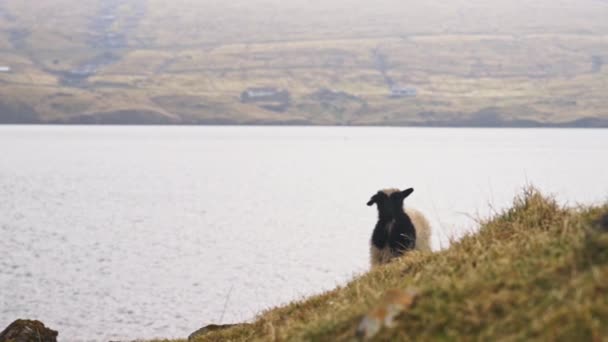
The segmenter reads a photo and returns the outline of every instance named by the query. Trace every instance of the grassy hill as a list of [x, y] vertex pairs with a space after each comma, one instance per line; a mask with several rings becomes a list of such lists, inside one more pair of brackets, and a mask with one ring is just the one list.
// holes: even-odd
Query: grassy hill
[[383, 327], [372, 339], [381, 341], [474, 340], [517, 340], [602, 341], [608, 336], [608, 252], [608, 216], [604, 216], [603, 224], [599, 223], [600, 216], [608, 214], [608, 205], [600, 208], [564, 208], [533, 190], [529, 190], [515, 200], [512, 208], [483, 223], [480, 232], [455, 243], [448, 249], [437, 253], [412, 252], [392, 263], [375, 269], [346, 285], [333, 291], [263, 313], [251, 324], [199, 336], [198, 341], [351, 341], [355, 337], [362, 318], [374, 308], [389, 289], [409, 289], [418, 293], [415, 304], [397, 315], [393, 327]]
[[[608, 2], [599, 0], [527, 1], [428, 1], [396, 0], [362, 1], [332, 0], [312, 4], [305, 0], [282, 1], [276, 0], [236, 1], [194, 0], [58, 0], [44, 3], [34, 0], [0, 0], [0, 66], [11, 70], [0, 72], [0, 122], [131, 123], [340, 124], [349, 125], [586, 126], [608, 126], [608, 66]], [[241, 99], [244, 91], [261, 87], [287, 91], [289, 99], [261, 98], [248, 102]], [[406, 89], [412, 96], [394, 96], [393, 89]]]

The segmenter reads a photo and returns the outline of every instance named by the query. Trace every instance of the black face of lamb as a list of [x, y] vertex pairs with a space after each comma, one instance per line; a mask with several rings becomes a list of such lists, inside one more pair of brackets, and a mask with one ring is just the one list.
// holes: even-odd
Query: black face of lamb
[[399, 255], [408, 250], [414, 249], [416, 240], [416, 232], [412, 222], [408, 215], [403, 211], [403, 200], [414, 191], [412, 188], [401, 192], [394, 192], [389, 195], [382, 191], [373, 196], [367, 204], [370, 206], [376, 203], [378, 211], [378, 221], [372, 235], [372, 244], [379, 249], [383, 249], [388, 246], [395, 255]]

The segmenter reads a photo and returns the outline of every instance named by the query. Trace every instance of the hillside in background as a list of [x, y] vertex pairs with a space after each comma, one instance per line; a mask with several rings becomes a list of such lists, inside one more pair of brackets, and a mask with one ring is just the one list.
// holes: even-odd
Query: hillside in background
[[328, 1], [290, 0], [221, 1], [211, 0], [0, 0], [0, 123], [247, 124], [427, 125], [438, 126], [608, 126], [608, 0], [522, 1], [495, 0], [491, 1], [332, 0]]

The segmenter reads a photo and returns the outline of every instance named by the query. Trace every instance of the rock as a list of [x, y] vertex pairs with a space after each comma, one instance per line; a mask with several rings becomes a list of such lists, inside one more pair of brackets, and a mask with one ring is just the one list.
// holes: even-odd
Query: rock
[[0, 342], [57, 342], [58, 332], [47, 328], [42, 322], [33, 320], [16, 320], [7, 327], [4, 331], [0, 333]]
[[188, 340], [188, 341], [192, 341], [197, 338], [203, 336], [207, 334], [215, 331], [228, 329], [233, 327], [240, 326], [244, 327], [245, 326], [249, 326], [249, 324], [245, 323], [241, 323], [243, 324], [232, 324], [218, 325], [214, 324], [208, 325], [196, 331], [189, 335]]

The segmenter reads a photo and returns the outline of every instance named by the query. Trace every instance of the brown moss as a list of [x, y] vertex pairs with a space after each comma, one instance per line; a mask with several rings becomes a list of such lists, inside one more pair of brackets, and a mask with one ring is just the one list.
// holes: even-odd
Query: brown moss
[[19, 319], [10, 324], [0, 335], [0, 342], [56, 342], [57, 340], [58, 332], [47, 328], [42, 322], [34, 320], [23, 320]]

